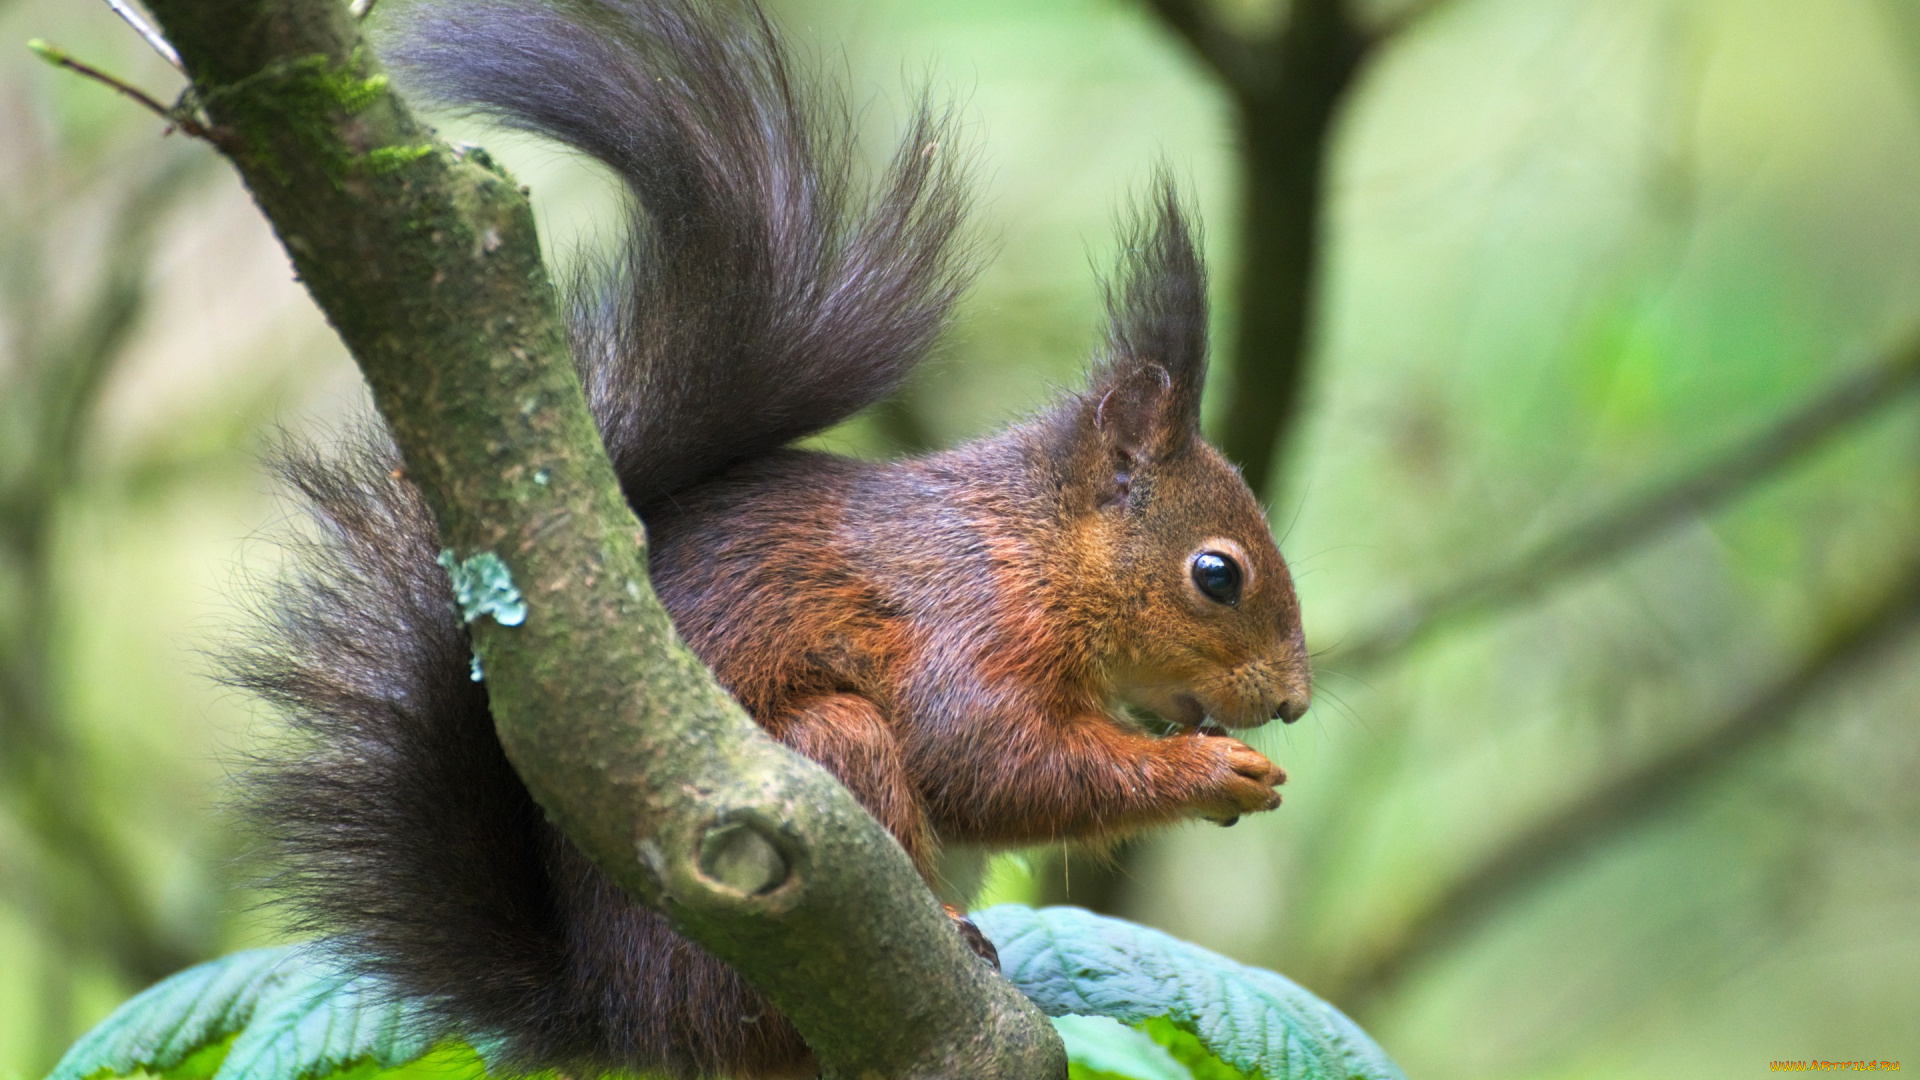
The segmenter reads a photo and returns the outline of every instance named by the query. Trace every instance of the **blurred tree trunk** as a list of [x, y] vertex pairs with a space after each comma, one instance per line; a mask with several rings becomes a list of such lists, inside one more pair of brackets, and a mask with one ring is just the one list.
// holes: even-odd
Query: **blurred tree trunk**
[[[7, 355], [4, 420], [8, 430], [0, 466], [0, 574], [8, 578], [9, 616], [0, 638], [0, 794], [36, 850], [33, 865], [8, 869], [13, 901], [45, 929], [38, 1060], [49, 1066], [71, 1039], [71, 967], [85, 958], [100, 958], [128, 985], [143, 986], [205, 956], [211, 929], [162, 926], [151, 892], [102, 810], [99, 784], [76, 736], [64, 686], [62, 636], [71, 626], [61, 594], [55, 545], [64, 512], [81, 482], [79, 462], [95, 407], [144, 310], [157, 230], [167, 207], [193, 184], [199, 156], [172, 154], [132, 186], [112, 213], [103, 268], [65, 318], [48, 309], [50, 256], [64, 247], [51, 232], [58, 217], [41, 204], [5, 229]], [[47, 198], [57, 204], [66, 194], [49, 180]]]
[[1256, 50], [1265, 62], [1250, 70], [1218, 65], [1235, 106], [1240, 146], [1239, 260], [1233, 285], [1236, 315], [1224, 385], [1224, 412], [1216, 440], [1258, 495], [1271, 497], [1281, 470], [1278, 462], [1297, 424], [1309, 373], [1314, 311], [1321, 276], [1328, 156], [1338, 114], [1374, 41], [1352, 20], [1345, 0], [1296, 0], [1282, 30]]
[[1271, 497], [1283, 455], [1299, 416], [1308, 379], [1320, 277], [1329, 152], [1340, 115], [1366, 63], [1382, 46], [1438, 4], [1421, 0], [1385, 24], [1364, 25], [1348, 0], [1292, 0], [1277, 28], [1259, 33], [1234, 29], [1209, 0], [1146, 0], [1163, 25], [1179, 36], [1219, 81], [1232, 108], [1238, 143], [1239, 218], [1236, 228], [1240, 255], [1230, 287], [1236, 316], [1221, 388], [1225, 411], [1215, 439], [1258, 495]]

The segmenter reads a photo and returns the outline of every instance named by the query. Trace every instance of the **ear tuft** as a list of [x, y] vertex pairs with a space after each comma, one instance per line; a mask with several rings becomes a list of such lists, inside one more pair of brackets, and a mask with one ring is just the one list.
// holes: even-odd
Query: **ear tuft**
[[1115, 280], [1106, 285], [1109, 333], [1089, 391], [1100, 400], [1097, 424], [1106, 432], [1110, 409], [1127, 412], [1142, 425], [1136, 438], [1146, 460], [1178, 453], [1199, 437], [1199, 412], [1207, 365], [1207, 326], [1206, 273], [1191, 220], [1175, 185], [1163, 167], [1156, 170], [1148, 203], [1125, 226], [1123, 253]]

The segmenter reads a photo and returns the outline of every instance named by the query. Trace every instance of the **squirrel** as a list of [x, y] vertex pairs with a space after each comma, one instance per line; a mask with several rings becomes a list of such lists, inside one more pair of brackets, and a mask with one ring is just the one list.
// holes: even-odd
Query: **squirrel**
[[[629, 222], [613, 258], [587, 259], [563, 288], [578, 371], [617, 474], [650, 539], [650, 575], [680, 635], [768, 734], [829, 769], [889, 831], [931, 882], [940, 846], [1102, 842], [1196, 816], [1224, 823], [1278, 806], [1282, 769], [1223, 730], [1297, 719], [1309, 703], [1309, 663], [1290, 574], [1252, 491], [1198, 430], [1207, 359], [1206, 280], [1190, 214], [1164, 174], [1135, 218], [1107, 302], [1110, 326], [1084, 389], [994, 436], [914, 459], [874, 463], [789, 446], [893, 394], [938, 338], [969, 275], [964, 166], [950, 150], [954, 121], [921, 102], [892, 161], [865, 188], [855, 180], [848, 109], [829, 105], [795, 70], [768, 18], [749, 0], [429, 0], [401, 16], [386, 57], [418, 94], [562, 141], [609, 166], [631, 194]], [[384, 432], [370, 422], [334, 451], [288, 446], [276, 465], [315, 516], [254, 640], [227, 659], [227, 678], [286, 713], [295, 736], [265, 755], [250, 784], [251, 814], [286, 859], [281, 879], [300, 927], [333, 934], [357, 969], [377, 974], [516, 1068], [741, 1077], [809, 1076], [814, 1064], [798, 1032], [737, 974], [618, 889], [545, 819], [503, 755], [438, 554], [436, 525]], [[1127, 719], [1130, 705], [1171, 723], [1160, 736]]]

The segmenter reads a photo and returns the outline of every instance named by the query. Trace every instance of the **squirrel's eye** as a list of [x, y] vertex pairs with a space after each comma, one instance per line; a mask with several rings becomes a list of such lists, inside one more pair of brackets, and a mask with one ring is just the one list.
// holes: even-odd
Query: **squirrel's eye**
[[1230, 557], [1219, 552], [1205, 551], [1193, 557], [1191, 564], [1192, 580], [1201, 593], [1217, 602], [1231, 606], [1237, 604], [1241, 594], [1243, 575], [1240, 566]]

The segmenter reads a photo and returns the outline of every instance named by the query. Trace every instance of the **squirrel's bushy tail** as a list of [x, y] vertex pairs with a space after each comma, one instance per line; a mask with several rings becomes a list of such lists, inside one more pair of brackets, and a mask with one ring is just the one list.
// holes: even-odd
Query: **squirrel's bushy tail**
[[292, 446], [279, 456], [278, 472], [309, 504], [316, 533], [292, 547], [293, 574], [281, 583], [248, 647], [223, 657], [225, 680], [280, 708], [295, 738], [262, 753], [244, 788], [252, 818], [286, 865], [277, 885], [292, 908], [294, 929], [332, 936], [342, 958], [358, 971], [374, 973], [470, 1042], [491, 1044], [489, 1073], [547, 1070], [586, 1076], [622, 1071], [679, 1077], [791, 1077], [810, 1060], [795, 1030], [729, 967], [673, 933], [663, 917], [629, 899], [548, 823], [512, 769], [494, 733], [485, 687], [469, 676], [471, 646], [436, 558], [436, 527], [419, 492], [400, 475], [386, 432], [370, 426], [327, 454]]
[[[430, 94], [576, 145], [614, 168], [634, 195], [624, 249], [575, 276], [569, 296], [575, 353], [597, 418], [629, 499], [643, 507], [722, 468], [834, 423], [891, 392], [937, 337], [965, 274], [959, 250], [965, 196], [945, 121], [920, 108], [900, 151], [871, 188], [857, 183], [845, 112], [813, 106], [756, 7], [677, 0], [558, 0], [546, 5], [487, 0], [428, 0], [409, 12], [393, 59]], [[286, 890], [304, 927], [337, 935], [359, 968], [379, 973], [473, 1037], [497, 1036], [511, 1065], [598, 1071], [639, 1068], [675, 1075], [787, 1075], [808, 1065], [799, 1036], [733, 972], [618, 891], [546, 823], [494, 737], [484, 686], [469, 679], [470, 646], [436, 557], [437, 530], [417, 490], [402, 477], [386, 434], [373, 427], [332, 455], [289, 451], [279, 471], [309, 502], [318, 533], [293, 549], [292, 567], [251, 646], [226, 659], [227, 679], [282, 708], [299, 738], [266, 754], [249, 787], [255, 815], [287, 861]]]
[[633, 195], [627, 233], [617, 255], [588, 262], [569, 283], [574, 349], [610, 454], [631, 500], [641, 507], [722, 467], [826, 427], [891, 394], [934, 343], [966, 278], [964, 157], [953, 144], [954, 124], [922, 102], [890, 164], [871, 186], [859, 184], [846, 104], [824, 102], [789, 64], [774, 30], [757, 6], [725, 0], [596, 0], [544, 4], [489, 0], [432, 0], [409, 8], [387, 54], [414, 93], [570, 144], [612, 168]]

